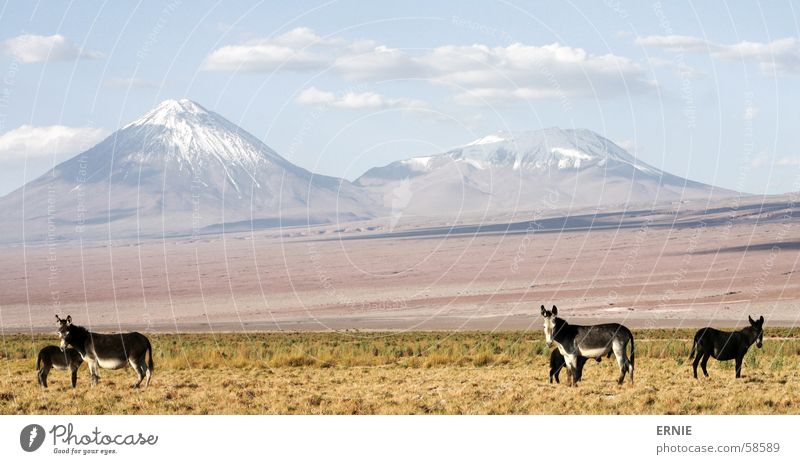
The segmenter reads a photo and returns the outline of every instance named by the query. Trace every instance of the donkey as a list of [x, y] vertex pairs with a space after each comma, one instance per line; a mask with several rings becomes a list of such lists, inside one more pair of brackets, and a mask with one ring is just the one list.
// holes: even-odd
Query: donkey
[[73, 349], [69, 349], [63, 350], [56, 346], [50, 345], [41, 349], [38, 355], [36, 365], [38, 382], [43, 388], [48, 388], [47, 378], [50, 371], [53, 367], [57, 370], [71, 370], [71, 384], [74, 389], [77, 383], [77, 373], [83, 361], [79, 353]]
[[[554, 349], [551, 353], [550, 360], [549, 382], [552, 384], [555, 378], [556, 383], [560, 383], [559, 378], [560, 371], [565, 365], [565, 360], [558, 349]], [[588, 359], [579, 355], [577, 363], [577, 374], [576, 372], [577, 381], [581, 381], [582, 375], [583, 367]], [[594, 359], [599, 363], [602, 359], [598, 357]]]
[[145, 336], [137, 332], [114, 334], [106, 334], [94, 333], [81, 326], [73, 325], [69, 314], [66, 319], [61, 319], [56, 316], [60, 324], [59, 331], [62, 349], [71, 346], [76, 349], [87, 363], [92, 377], [92, 386], [99, 382], [98, 367], [109, 369], [119, 369], [129, 365], [133, 368], [139, 378], [132, 388], [138, 388], [142, 381], [146, 379], [145, 388], [149, 386], [151, 376], [154, 370], [151, 344]]
[[708, 377], [707, 364], [708, 358], [712, 357], [720, 361], [735, 359], [735, 378], [740, 378], [743, 359], [752, 344], [756, 343], [757, 348], [762, 348], [763, 342], [763, 327], [764, 319], [763, 314], [757, 321], [748, 316], [750, 326], [735, 332], [725, 332], [709, 327], [698, 330], [695, 335], [689, 358], [695, 357], [693, 364], [693, 378], [698, 379], [697, 371], [698, 363], [701, 365], [704, 376]]
[[[626, 327], [620, 324], [611, 323], [588, 326], [572, 325], [563, 319], [557, 317], [558, 311], [555, 305], [548, 312], [542, 304], [541, 313], [544, 318], [544, 329], [547, 347], [551, 347], [555, 343], [560, 353], [564, 356], [567, 369], [571, 376], [573, 387], [577, 384], [578, 361], [581, 356], [594, 358], [601, 357], [613, 352], [616, 357], [620, 370], [618, 385], [623, 383], [626, 373], [630, 372], [630, 381], [633, 385], [634, 353], [634, 340], [632, 332]], [[626, 348], [629, 341], [631, 346], [630, 359], [626, 354]]]

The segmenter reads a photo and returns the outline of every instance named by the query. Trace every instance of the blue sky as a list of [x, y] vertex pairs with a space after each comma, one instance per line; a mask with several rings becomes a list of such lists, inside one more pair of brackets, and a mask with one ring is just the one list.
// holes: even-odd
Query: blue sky
[[800, 188], [799, 100], [800, 50], [798, 7], [788, 2], [607, 2], [403, 2], [394, 6], [373, 2], [99, 2], [55, 3], [11, 2], [0, 5], [0, 195], [13, 190], [169, 98], [189, 98], [241, 125], [293, 162], [318, 173], [354, 178], [369, 168], [412, 156], [439, 152], [499, 130], [584, 127], [605, 135], [648, 163], [675, 174], [732, 189], [755, 193], [782, 193]]

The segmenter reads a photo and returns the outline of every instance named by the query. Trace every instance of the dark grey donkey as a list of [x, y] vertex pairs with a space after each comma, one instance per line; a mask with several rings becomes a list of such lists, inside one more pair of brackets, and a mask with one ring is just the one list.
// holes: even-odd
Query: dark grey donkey
[[38, 383], [45, 388], [49, 387], [46, 380], [51, 369], [62, 370], [71, 370], [71, 384], [74, 389], [77, 383], [77, 373], [83, 361], [79, 353], [73, 349], [68, 349], [63, 351], [59, 347], [50, 345], [41, 349], [38, 355], [36, 364]]
[[[550, 360], [549, 382], [552, 383], [555, 378], [556, 383], [560, 383], [559, 376], [560, 372], [565, 366], [565, 359], [558, 349], [554, 349], [551, 353]], [[588, 359], [582, 356], [578, 356], [577, 366], [576, 381], [580, 381], [582, 378], [583, 367]], [[602, 359], [598, 357], [594, 359], [599, 363]]]
[[708, 377], [707, 366], [708, 358], [712, 357], [720, 361], [735, 359], [735, 377], [740, 379], [742, 362], [751, 345], [755, 343], [758, 348], [762, 348], [763, 340], [763, 327], [764, 319], [762, 315], [757, 321], [748, 316], [750, 326], [735, 332], [725, 332], [712, 328], [702, 328], [695, 335], [689, 358], [695, 357], [693, 364], [693, 370], [694, 378], [697, 378], [697, 367], [700, 362], [704, 376]]
[[59, 319], [59, 332], [62, 350], [70, 346], [76, 349], [87, 363], [92, 377], [92, 385], [96, 385], [99, 379], [98, 368], [111, 369], [119, 369], [129, 365], [133, 368], [139, 378], [132, 388], [138, 388], [142, 381], [146, 379], [145, 387], [149, 386], [150, 381], [153, 370], [152, 346], [146, 336], [136, 332], [115, 334], [103, 334], [90, 332], [86, 328], [72, 324], [71, 315], [64, 319]]
[[[621, 324], [611, 323], [588, 326], [572, 325], [557, 316], [558, 312], [556, 305], [552, 307], [552, 311], [547, 311], [542, 304], [541, 313], [544, 318], [544, 329], [547, 346], [550, 347], [555, 343], [558, 349], [565, 359], [566, 368], [572, 379], [572, 385], [575, 386], [577, 381], [578, 363], [579, 357], [594, 358], [601, 357], [613, 352], [620, 368], [619, 385], [624, 381], [626, 373], [630, 373], [630, 380], [633, 384], [634, 354], [634, 339], [631, 331]], [[631, 346], [630, 360], [626, 353], [626, 348], [629, 341]]]

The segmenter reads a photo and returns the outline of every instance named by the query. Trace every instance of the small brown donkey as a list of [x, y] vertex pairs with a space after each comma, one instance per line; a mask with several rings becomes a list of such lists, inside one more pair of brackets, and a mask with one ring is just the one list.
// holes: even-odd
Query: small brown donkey
[[77, 383], [77, 372], [83, 362], [83, 360], [79, 353], [74, 349], [69, 348], [63, 351], [59, 347], [50, 345], [45, 347], [39, 352], [36, 365], [38, 382], [44, 388], [48, 388], [47, 379], [48, 375], [51, 369], [62, 370], [71, 370], [71, 384], [74, 389]]

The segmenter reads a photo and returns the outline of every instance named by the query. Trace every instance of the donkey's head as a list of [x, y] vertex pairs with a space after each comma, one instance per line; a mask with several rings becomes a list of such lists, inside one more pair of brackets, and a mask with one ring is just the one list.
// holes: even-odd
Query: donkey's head
[[556, 325], [557, 315], [558, 311], [556, 305], [553, 306], [551, 311], [546, 310], [545, 306], [541, 304], [541, 313], [544, 319], [544, 324], [543, 324], [547, 348], [551, 347], [554, 341], [554, 337], [556, 332]]
[[761, 349], [763, 345], [763, 327], [764, 319], [763, 315], [757, 320], [753, 320], [748, 314], [748, 318], [752, 328], [755, 332], [756, 336], [756, 346]]
[[62, 319], [56, 314], [56, 319], [59, 326], [57, 333], [60, 338], [60, 346], [63, 352], [66, 348], [68, 343], [67, 340], [70, 330], [72, 326], [72, 320], [70, 315], [67, 316], [66, 319]]

